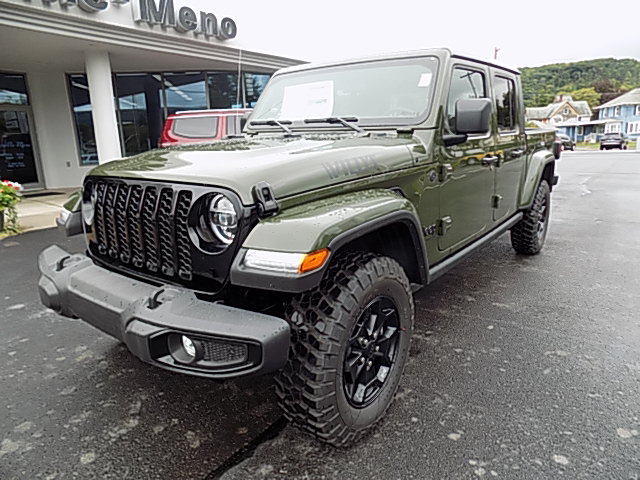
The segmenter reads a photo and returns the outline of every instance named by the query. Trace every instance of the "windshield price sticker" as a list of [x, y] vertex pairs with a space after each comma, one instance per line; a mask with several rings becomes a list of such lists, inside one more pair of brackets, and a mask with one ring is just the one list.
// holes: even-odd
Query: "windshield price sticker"
[[322, 118], [332, 116], [334, 101], [334, 81], [322, 81], [317, 82], [285, 87], [280, 118], [285, 118], [291, 120], [310, 118]]
[[426, 73], [422, 73], [419, 80], [418, 85], [418, 87], [429, 87], [432, 81], [433, 74], [432, 72], [428, 72]]

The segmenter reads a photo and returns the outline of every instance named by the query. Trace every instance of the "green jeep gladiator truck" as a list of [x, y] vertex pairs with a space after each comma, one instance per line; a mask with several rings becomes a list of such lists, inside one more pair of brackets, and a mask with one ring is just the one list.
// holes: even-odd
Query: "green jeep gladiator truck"
[[537, 254], [543, 246], [548, 229], [551, 191], [557, 180], [554, 170], [560, 151], [553, 130], [526, 131], [519, 72], [438, 49], [320, 65], [304, 65], [281, 70], [272, 77], [241, 135], [217, 142], [154, 151], [100, 165], [87, 175], [81, 192], [69, 200], [62, 223], [69, 234], [85, 233], [86, 254], [71, 254], [54, 245], [41, 252], [39, 289], [42, 303], [65, 316], [79, 318], [124, 343], [136, 357], [164, 369], [216, 380], [276, 371], [276, 393], [287, 418], [326, 443], [347, 446], [372, 428], [391, 404], [407, 359], [414, 320], [413, 294], [487, 242], [510, 230], [512, 247], [520, 254]]

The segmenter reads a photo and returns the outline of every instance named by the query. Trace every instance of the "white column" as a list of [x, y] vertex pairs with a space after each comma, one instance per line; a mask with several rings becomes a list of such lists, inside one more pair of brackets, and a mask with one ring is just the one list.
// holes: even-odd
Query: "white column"
[[85, 55], [85, 65], [92, 108], [92, 113], [98, 157], [100, 164], [122, 157], [114, 101], [110, 61], [108, 51], [87, 51]]

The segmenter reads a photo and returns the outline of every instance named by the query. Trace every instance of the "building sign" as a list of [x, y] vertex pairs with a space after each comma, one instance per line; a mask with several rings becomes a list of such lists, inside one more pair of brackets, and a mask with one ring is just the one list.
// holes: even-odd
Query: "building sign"
[[233, 19], [225, 17], [220, 20], [212, 13], [201, 11], [197, 13], [191, 8], [186, 6], [175, 8], [172, 0], [45, 0], [41, 0], [43, 4], [48, 5], [59, 3], [65, 9], [76, 7], [88, 13], [97, 13], [107, 10], [110, 4], [121, 6], [128, 3], [132, 3], [133, 20], [138, 24], [145, 23], [151, 26], [158, 25], [165, 29], [171, 28], [181, 33], [192, 32], [196, 35], [202, 35], [206, 38], [216, 37], [221, 40], [225, 40], [235, 38], [237, 34], [237, 26]]

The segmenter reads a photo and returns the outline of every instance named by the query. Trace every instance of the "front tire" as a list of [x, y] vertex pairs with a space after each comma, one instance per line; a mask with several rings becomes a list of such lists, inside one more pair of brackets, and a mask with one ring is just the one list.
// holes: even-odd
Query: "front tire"
[[532, 255], [539, 253], [542, 249], [547, 235], [550, 213], [550, 187], [546, 180], [541, 180], [536, 191], [533, 202], [530, 208], [525, 211], [522, 219], [511, 230], [511, 244], [515, 251], [521, 254]]
[[276, 379], [276, 390], [280, 405], [288, 419], [326, 443], [339, 447], [348, 446], [366, 434], [382, 417], [392, 402], [407, 359], [413, 325], [414, 307], [410, 284], [402, 267], [393, 259], [365, 253], [350, 253], [335, 258], [319, 287], [299, 295], [293, 299], [286, 313], [292, 332], [290, 359]]

